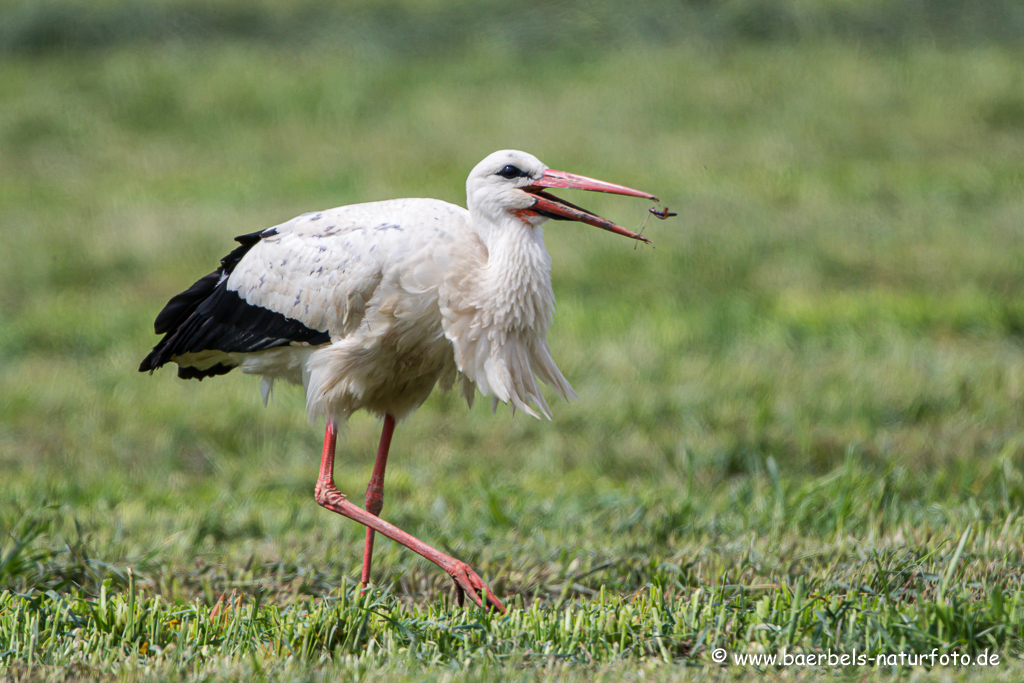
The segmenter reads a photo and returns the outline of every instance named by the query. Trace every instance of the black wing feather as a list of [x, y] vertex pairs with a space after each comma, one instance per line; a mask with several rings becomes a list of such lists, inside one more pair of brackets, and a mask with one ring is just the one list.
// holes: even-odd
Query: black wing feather
[[221, 280], [227, 277], [246, 253], [263, 238], [276, 234], [276, 229], [272, 228], [267, 230], [241, 235], [234, 239], [241, 244], [221, 260], [221, 266], [215, 271], [199, 279], [187, 290], [171, 298], [156, 318], [154, 326], [156, 334], [164, 334], [180, 326], [214, 290]]
[[[156, 333], [165, 335], [140, 365], [139, 371], [152, 371], [182, 355], [210, 350], [232, 353], [253, 352], [295, 343], [322, 344], [331, 341], [328, 332], [311, 328], [280, 313], [247, 303], [237, 292], [226, 289], [227, 278], [245, 254], [263, 238], [277, 233], [274, 229], [237, 236], [240, 245], [223, 259], [219, 268], [195, 282], [190, 288], [172, 298], [158, 315], [154, 325]], [[201, 378], [228, 373], [234, 366], [222, 362], [205, 369], [180, 365], [178, 375], [183, 379]]]

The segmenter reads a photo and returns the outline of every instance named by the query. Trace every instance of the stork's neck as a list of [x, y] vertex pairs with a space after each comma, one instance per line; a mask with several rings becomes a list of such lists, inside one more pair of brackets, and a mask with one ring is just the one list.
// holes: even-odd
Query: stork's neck
[[549, 326], [553, 310], [554, 299], [550, 281], [550, 258], [544, 246], [542, 228], [528, 224], [515, 215], [506, 215], [500, 224], [487, 225], [480, 235], [488, 249], [488, 259], [485, 276], [481, 283], [491, 304], [495, 322], [501, 320], [506, 328], [533, 329], [543, 334]]

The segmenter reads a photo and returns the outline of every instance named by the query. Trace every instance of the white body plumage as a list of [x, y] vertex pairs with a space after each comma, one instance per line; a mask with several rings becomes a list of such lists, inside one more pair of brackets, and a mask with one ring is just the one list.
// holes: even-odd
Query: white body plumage
[[[532, 415], [550, 413], [533, 375], [540, 377], [564, 397], [573, 396], [572, 389], [554, 364], [545, 338], [552, 316], [554, 299], [549, 276], [550, 265], [539, 228], [511, 224], [502, 242], [488, 249], [465, 208], [432, 199], [403, 199], [348, 206], [301, 216], [275, 228], [276, 233], [256, 243], [227, 278], [227, 289], [236, 291], [249, 304], [274, 310], [311, 328], [329, 332], [332, 342], [314, 347], [293, 345], [236, 355], [232, 359], [244, 372], [263, 375], [265, 397], [276, 378], [304, 385], [309, 415], [345, 418], [360, 408], [401, 418], [423, 403], [437, 382], [447, 391], [461, 378], [464, 396], [471, 403], [475, 388]], [[501, 268], [498, 261], [510, 249], [520, 268]], [[215, 355], [206, 362], [222, 362]]]

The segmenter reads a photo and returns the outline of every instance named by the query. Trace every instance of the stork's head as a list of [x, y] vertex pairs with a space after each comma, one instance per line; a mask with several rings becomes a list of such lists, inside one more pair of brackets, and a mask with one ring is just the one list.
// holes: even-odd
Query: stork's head
[[659, 200], [651, 194], [623, 186], [565, 172], [550, 169], [534, 156], [524, 152], [513, 150], [502, 150], [489, 155], [472, 170], [467, 181], [467, 202], [471, 214], [499, 225], [512, 218], [536, 227], [548, 219], [578, 221], [645, 242], [650, 241], [640, 235], [546, 192], [544, 188], [563, 188], [595, 191], [646, 198], [656, 202]]

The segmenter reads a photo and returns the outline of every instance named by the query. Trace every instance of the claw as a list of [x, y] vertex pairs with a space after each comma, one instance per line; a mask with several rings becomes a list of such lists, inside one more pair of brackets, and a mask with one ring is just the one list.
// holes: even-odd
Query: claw
[[457, 604], [460, 608], [464, 606], [464, 598], [465, 592], [459, 584], [457, 580], [455, 580], [455, 599]]
[[[506, 613], [506, 608], [495, 596], [493, 592], [472, 568], [460, 561], [456, 561], [452, 566], [447, 569], [455, 583], [456, 591], [456, 600], [460, 607], [464, 604], [464, 596], [467, 591], [479, 607], [492, 609], [502, 613]], [[482, 592], [486, 598], [486, 604], [481, 596]]]

